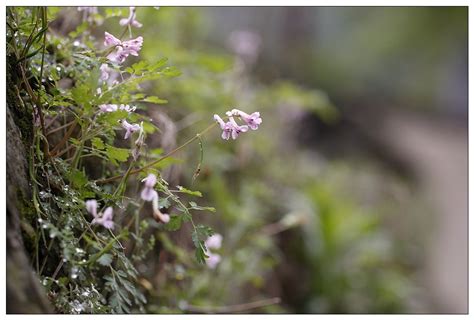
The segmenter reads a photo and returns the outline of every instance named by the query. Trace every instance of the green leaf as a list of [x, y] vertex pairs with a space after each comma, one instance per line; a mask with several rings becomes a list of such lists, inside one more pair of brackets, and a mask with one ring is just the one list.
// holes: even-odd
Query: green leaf
[[107, 145], [106, 149], [107, 155], [110, 160], [115, 163], [120, 162], [124, 162], [128, 159], [129, 155], [129, 149], [121, 148], [114, 147], [110, 145]]
[[[143, 126], [145, 133], [150, 134], [154, 132], [158, 129], [154, 124], [147, 122], [143, 122]], [[160, 154], [163, 152], [161, 150], [161, 153]], [[161, 148], [159, 149], [162, 150]]]
[[157, 70], [163, 66], [165, 65], [168, 60], [165, 56], [164, 58], [162, 58], [156, 62], [150, 65], [149, 70], [151, 72], [153, 72]]
[[141, 101], [147, 102], [159, 104], [164, 104], [168, 102], [168, 101], [164, 99], [160, 99], [159, 97], [155, 96], [149, 96], [145, 98]]
[[90, 103], [94, 96], [93, 92], [92, 94], [92, 90], [86, 83], [82, 83], [71, 89], [71, 93], [72, 97], [77, 104], [83, 106], [86, 112], [90, 109], [91, 106]]
[[187, 189], [184, 187], [178, 185], [177, 187], [180, 192], [195, 196], [202, 197], [202, 193], [199, 191], [192, 191], [188, 189]]
[[162, 75], [166, 76], [167, 77], [175, 77], [181, 75], [181, 71], [179, 70], [175, 67], [168, 67], [161, 71]]
[[98, 137], [94, 137], [93, 139], [92, 137], [92, 146], [97, 149], [102, 150], [105, 148], [104, 142]]
[[165, 229], [169, 231], [175, 231], [181, 228], [182, 223], [182, 219], [180, 215], [174, 215], [174, 214], [170, 216], [170, 221], [165, 225]]
[[199, 206], [194, 202], [189, 202], [189, 205], [192, 206], [188, 209], [192, 210], [196, 210], [205, 211], [215, 212], [217, 210], [213, 207], [203, 207]]
[[148, 64], [146, 60], [142, 60], [125, 69], [126, 72], [136, 74], [140, 74], [142, 71], [146, 71], [148, 68]]
[[81, 171], [74, 169], [74, 170], [68, 172], [68, 178], [70, 182], [74, 187], [79, 188], [83, 187], [88, 181], [88, 179], [85, 174]]
[[102, 256], [98, 258], [97, 262], [101, 265], [103, 266], [107, 266], [110, 265], [113, 259], [111, 254], [103, 254]]
[[101, 124], [105, 122], [113, 126], [117, 125], [118, 121], [127, 117], [128, 116], [128, 112], [124, 110], [116, 110], [118, 111], [111, 112], [107, 112], [103, 113], [99, 116], [98, 120]]
[[195, 252], [195, 256], [198, 262], [200, 263], [204, 263], [207, 256], [205, 253], [204, 248], [205, 250], [204, 242], [208, 237], [214, 234], [214, 231], [210, 227], [202, 225], [197, 225], [191, 235], [193, 243], [196, 249]]

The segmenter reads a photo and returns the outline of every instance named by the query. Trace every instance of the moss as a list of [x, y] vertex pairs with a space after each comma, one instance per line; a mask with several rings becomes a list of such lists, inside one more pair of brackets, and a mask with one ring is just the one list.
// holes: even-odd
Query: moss
[[7, 95], [7, 104], [11, 111], [15, 122], [21, 133], [21, 138], [27, 150], [31, 146], [33, 139], [33, 130], [32, 107], [24, 106], [19, 100], [16, 90], [16, 88], [21, 88], [21, 81], [18, 77], [19, 73], [20, 72], [16, 66], [16, 62], [15, 58], [11, 56], [7, 56]]
[[29, 232], [29, 230], [33, 229], [31, 225], [36, 217], [35, 213], [35, 209], [32, 201], [22, 190], [18, 189], [16, 195], [17, 193], [17, 204], [18, 210], [20, 214], [20, 221], [22, 237], [23, 239], [25, 248], [27, 252], [34, 252], [37, 234]]

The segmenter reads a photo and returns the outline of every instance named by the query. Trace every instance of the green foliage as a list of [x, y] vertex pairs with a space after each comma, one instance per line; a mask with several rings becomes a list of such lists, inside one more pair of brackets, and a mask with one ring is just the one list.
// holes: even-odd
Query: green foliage
[[[166, 169], [174, 161], [163, 161], [152, 169], [141, 169], [163, 152], [148, 154], [143, 150], [147, 135], [155, 132], [157, 128], [146, 116], [125, 110], [104, 113], [98, 109], [100, 104], [124, 104], [133, 103], [166, 104], [167, 100], [144, 91], [143, 87], [152, 80], [178, 77], [182, 73], [164, 58], [153, 61], [141, 60], [122, 70], [117, 66], [109, 66], [123, 80], [109, 85], [101, 80], [99, 67], [105, 62], [104, 52], [100, 52], [100, 41], [91, 36], [90, 26], [122, 15], [122, 10], [106, 9], [105, 14], [84, 12], [82, 16], [92, 20], [85, 21], [66, 36], [49, 31], [50, 15], [61, 16], [60, 10], [40, 8], [9, 7], [8, 12], [8, 55], [13, 57], [13, 67], [21, 64], [21, 69], [32, 73], [32, 77], [20, 79], [17, 87], [31, 86], [31, 90], [21, 90], [21, 97], [29, 109], [40, 108], [43, 117], [57, 133], [47, 135], [42, 122], [34, 128], [34, 142], [29, 161], [33, 192], [34, 214], [23, 216], [25, 226], [29, 226], [26, 242], [31, 242], [34, 249], [31, 258], [57, 311], [61, 313], [120, 313], [143, 312], [147, 300], [143, 292], [136, 266], [156, 249], [155, 232], [166, 230], [176, 231], [189, 221], [193, 228], [189, 239], [199, 238], [196, 250], [197, 263], [204, 263], [202, 242], [212, 233], [212, 228], [194, 224], [190, 210], [215, 210], [209, 207], [200, 207], [194, 201], [191, 208], [185, 207], [179, 196], [203, 196], [200, 192], [180, 187], [180, 195], [171, 192], [166, 181], [160, 177], [159, 190], [169, 197], [160, 199], [159, 207], [174, 210], [170, 224], [164, 226], [141, 217], [140, 213], [144, 204], [138, 193], [128, 188], [134, 175], [139, 171], [161, 173], [156, 170]], [[98, 215], [102, 214], [106, 207], [113, 207], [115, 228], [108, 230], [99, 223], [93, 223], [91, 214], [85, 210], [85, 202], [95, 198], [98, 202]], [[133, 123], [141, 123], [139, 132], [131, 135], [131, 148], [117, 142], [116, 133], [123, 120]], [[144, 108], [147, 104], [136, 104], [137, 109]], [[59, 82], [72, 84], [59, 86]], [[68, 9], [66, 14], [76, 14]], [[100, 182], [112, 178], [108, 183]], [[50, 83], [42, 82], [46, 78]]]
[[[34, 231], [26, 232], [25, 242], [32, 244], [31, 261], [57, 311], [61, 313], [140, 313], [146, 312], [183, 313], [188, 305], [207, 306], [232, 305], [239, 301], [252, 301], [289, 292], [288, 303], [260, 308], [258, 312], [379, 312], [403, 310], [403, 296], [411, 293], [403, 266], [396, 266], [391, 235], [383, 230], [380, 217], [358, 204], [353, 193], [345, 194], [346, 204], [341, 204], [340, 185], [353, 185], [352, 174], [347, 174], [337, 186], [329, 186], [340, 171], [318, 161], [289, 142], [288, 114], [310, 112], [328, 123], [338, 121], [338, 114], [325, 92], [282, 81], [261, 85], [240, 69], [235, 56], [202, 45], [205, 31], [201, 27], [206, 20], [200, 8], [139, 8], [137, 19], [144, 24], [144, 29], [120, 30], [117, 22], [129, 12], [122, 8], [100, 8], [98, 13], [89, 17], [67, 36], [45, 30], [37, 8], [8, 8], [7, 51], [33, 75], [29, 79], [40, 99], [42, 112], [57, 134], [45, 135], [37, 125], [29, 162], [33, 204], [22, 222]], [[246, 111], [260, 111], [264, 120], [257, 134], [222, 143], [217, 132], [203, 148], [203, 137], [195, 135], [211, 123], [213, 113], [222, 114], [234, 106]], [[117, 35], [144, 35], [144, 45], [139, 57], [121, 67], [108, 63], [99, 37], [106, 29]], [[158, 146], [153, 138], [166, 136], [168, 128], [153, 123], [147, 110], [159, 110], [175, 121], [178, 145], [185, 145], [190, 137], [200, 143], [182, 150], [179, 159], [166, 145]], [[167, 225], [155, 221], [149, 211], [151, 206], [140, 199], [141, 181], [150, 173], [157, 175], [158, 208], [171, 217]], [[109, 206], [113, 208], [115, 229], [110, 230], [92, 222], [93, 218], [85, 209], [85, 200], [97, 199], [99, 214]], [[222, 248], [214, 249], [223, 259], [215, 270], [204, 267], [209, 252], [204, 242], [217, 230], [224, 236]], [[99, 104], [133, 104], [139, 112], [99, 112]], [[100, 67], [104, 62], [117, 73], [118, 83], [99, 82]], [[124, 141], [120, 120], [142, 125], [143, 129]], [[65, 14], [79, 14], [73, 9], [48, 8], [47, 21]], [[179, 187], [166, 179], [179, 163], [181, 170]], [[34, 104], [28, 93], [21, 89], [21, 95], [31, 112]], [[294, 278], [280, 280], [281, 274], [295, 274]], [[369, 301], [353, 298], [364, 295], [368, 291]], [[42, 39], [45, 34], [47, 47], [43, 55]], [[44, 154], [48, 146], [51, 157]], [[26, 84], [19, 80], [18, 89]], [[388, 274], [376, 270], [388, 269]]]

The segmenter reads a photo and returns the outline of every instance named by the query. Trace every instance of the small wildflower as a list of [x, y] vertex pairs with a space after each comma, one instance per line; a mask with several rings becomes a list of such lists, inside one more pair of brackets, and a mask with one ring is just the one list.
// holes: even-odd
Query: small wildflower
[[129, 10], [130, 10], [129, 17], [127, 18], [121, 19], [119, 23], [121, 26], [130, 25], [138, 28], [142, 27], [142, 24], [136, 20], [136, 8], [134, 7], [130, 7]]
[[104, 212], [102, 216], [103, 217], [97, 217], [93, 219], [92, 223], [98, 224], [108, 229], [112, 229], [114, 228], [114, 224], [112, 220], [113, 216], [113, 211], [112, 207], [107, 207]]
[[119, 64], [123, 63], [128, 56], [129, 55], [121, 46], [117, 46], [115, 51], [110, 53], [107, 57], [111, 62]]
[[[259, 125], [262, 123], [262, 120], [259, 112], [255, 112], [250, 115], [244, 112], [237, 109], [232, 109], [231, 111], [227, 111], [226, 114], [229, 118], [229, 122], [224, 122], [220, 116], [216, 114], [214, 116], [214, 120], [218, 122], [222, 130], [222, 138], [228, 141], [231, 136], [235, 141], [241, 133], [248, 132], [249, 128], [253, 130], [257, 130]], [[239, 117], [246, 124], [240, 125], [235, 121], [234, 117]]]
[[142, 180], [142, 182], [145, 182], [145, 187], [152, 188], [153, 188], [157, 181], [157, 179], [155, 175], [151, 173], [147, 176], [147, 177]]
[[221, 247], [223, 237], [219, 234], [215, 234], [211, 236], [205, 241], [205, 244], [206, 248], [211, 249], [220, 249]]
[[205, 252], [208, 257], [206, 259], [206, 263], [209, 268], [214, 269], [215, 269], [220, 262], [222, 257], [218, 254], [214, 253], [209, 250], [214, 249], [220, 249], [222, 244], [222, 239], [223, 239], [222, 235], [218, 234], [215, 234], [211, 236], [205, 241], [205, 245], [206, 249]]
[[122, 126], [126, 131], [124, 138], [124, 139], [128, 139], [132, 133], [137, 131], [140, 129], [140, 125], [136, 124], [131, 124], [129, 123], [124, 119], [120, 121]]
[[115, 104], [103, 104], [98, 106], [101, 112], [114, 112], [118, 110], [123, 110], [128, 112], [129, 113], [135, 112], [136, 108], [135, 106], [131, 107], [132, 106], [122, 104], [119, 106]]
[[143, 44], [143, 37], [140, 36], [134, 39], [128, 40], [123, 42], [111, 34], [105, 31], [105, 36], [104, 45], [108, 46], [112, 45], [116, 47], [115, 51], [111, 52], [107, 57], [110, 61], [115, 63], [122, 64], [129, 55], [138, 56], [138, 52], [140, 51]]
[[131, 107], [128, 105], [121, 104], [119, 108], [120, 110], [124, 110], [128, 112], [129, 113], [134, 112], [136, 110], [136, 106]]
[[215, 121], [217, 121], [223, 131], [221, 137], [225, 140], [229, 140], [230, 137], [232, 132], [233, 128], [232, 124], [229, 122], [225, 123], [221, 118], [221, 117], [216, 114], [214, 116]]
[[135, 142], [135, 147], [132, 151], [132, 155], [135, 161], [136, 160], [137, 160], [140, 155], [140, 153], [141, 149], [144, 144], [145, 136], [145, 134], [143, 126], [143, 120], [140, 124], [139, 136], [138, 137]]
[[108, 229], [112, 229], [114, 228], [114, 224], [112, 220], [113, 216], [113, 208], [111, 207], [107, 207], [102, 215], [97, 214], [97, 201], [95, 200], [87, 200], [85, 204], [86, 206], [86, 210], [95, 218], [92, 220], [92, 224], [98, 224]]
[[248, 126], [246, 125], [238, 125], [235, 121], [233, 117], [229, 117], [229, 123], [231, 123], [232, 127], [231, 133], [234, 140], [243, 132], [247, 132], [248, 130]]
[[124, 50], [125, 51], [130, 54], [136, 56], [138, 56], [138, 52], [140, 51], [143, 44], [143, 38], [144, 37], [140, 36], [135, 39], [130, 40], [122, 42], [122, 46]]
[[122, 41], [117, 38], [111, 34], [107, 32], [105, 32], [105, 37], [104, 44], [105, 46], [109, 46], [112, 45], [117, 46], [121, 45]]
[[117, 105], [113, 104], [103, 104], [98, 106], [101, 112], [112, 112], [117, 111]]
[[88, 200], [85, 202], [86, 208], [86, 210], [90, 213], [95, 217], [97, 217], [97, 201], [92, 199], [93, 200]]
[[156, 183], [156, 179], [157, 180], [155, 175], [150, 173], [147, 177], [142, 180], [142, 182], [145, 182], [145, 186], [141, 193], [141, 198], [145, 201], [153, 201], [154, 198], [158, 198], [158, 194], [153, 188]]
[[106, 64], [102, 64], [100, 67], [101, 74], [100, 76], [100, 80], [105, 81], [109, 79], [110, 76], [110, 72], [113, 70]]
[[220, 262], [221, 261], [221, 257], [219, 254], [209, 253], [208, 256], [208, 258], [206, 258], [206, 265], [211, 269], [215, 269]]
[[229, 116], [237, 116], [241, 118], [252, 130], [257, 130], [259, 125], [262, 123], [262, 120], [259, 112], [254, 112], [250, 115], [242, 111], [237, 109], [233, 109], [233, 110], [226, 113]]
[[141, 198], [145, 201], [151, 201], [153, 206], [153, 216], [156, 221], [160, 221], [165, 224], [170, 221], [170, 216], [167, 214], [163, 214], [159, 209], [159, 197], [157, 192], [153, 188], [156, 183], [157, 179], [154, 174], [150, 174], [141, 181], [145, 183], [144, 188], [141, 193]]

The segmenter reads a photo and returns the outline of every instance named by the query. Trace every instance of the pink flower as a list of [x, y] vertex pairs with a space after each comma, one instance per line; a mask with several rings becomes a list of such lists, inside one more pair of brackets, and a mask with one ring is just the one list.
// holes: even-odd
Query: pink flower
[[115, 104], [102, 104], [104, 105], [99, 105], [99, 107], [100, 111], [105, 112], [114, 112], [118, 110], [123, 110], [128, 112], [129, 113], [133, 112], [137, 109], [136, 108], [135, 106], [131, 107], [132, 106], [122, 104], [119, 106]]
[[105, 37], [104, 44], [105, 46], [109, 46], [112, 45], [117, 46], [121, 45], [122, 41], [117, 38], [111, 34], [107, 32], [105, 32]]
[[152, 200], [158, 197], [158, 193], [152, 188], [148, 188], [146, 187], [142, 190], [141, 194], [141, 198], [145, 201], [154, 201]]
[[92, 200], [88, 200], [85, 202], [86, 208], [86, 210], [90, 213], [95, 217], [97, 217], [97, 201], [93, 199]]
[[233, 117], [229, 117], [229, 123], [231, 123], [232, 127], [231, 133], [234, 140], [243, 132], [247, 132], [248, 130], [248, 126], [246, 125], [238, 125], [235, 121]]
[[124, 138], [124, 139], [128, 139], [132, 133], [137, 131], [140, 129], [140, 125], [136, 124], [130, 124], [124, 119], [120, 121], [122, 126], [126, 131]]
[[157, 179], [155, 175], [150, 173], [147, 177], [142, 180], [142, 182], [145, 182], [145, 186], [141, 193], [141, 198], [145, 201], [152, 201], [156, 198], [158, 198], [158, 194], [153, 188], [156, 183]]
[[151, 173], [147, 176], [147, 177], [142, 180], [142, 182], [145, 182], [145, 187], [152, 188], [153, 188], [157, 181], [157, 179], [155, 175]]
[[112, 70], [113, 69], [109, 68], [107, 64], [102, 64], [100, 67], [101, 74], [100, 76], [100, 80], [105, 81], [109, 79], [110, 75], [110, 73]]
[[237, 116], [241, 118], [252, 130], [257, 130], [259, 125], [262, 123], [262, 120], [259, 112], [254, 112], [250, 115], [242, 111], [237, 109], [233, 109], [232, 111], [225, 113], [229, 116]]
[[123, 63], [128, 56], [129, 54], [128, 52], [124, 50], [121, 46], [117, 46], [115, 51], [111, 52], [107, 57], [111, 62], [119, 64]]
[[219, 254], [209, 253], [208, 256], [208, 258], [206, 258], [206, 262], [207, 266], [211, 269], [215, 269], [220, 262], [221, 261], [221, 257]]
[[222, 244], [222, 239], [223, 239], [222, 235], [218, 234], [215, 234], [211, 236], [205, 241], [205, 245], [206, 249], [205, 252], [208, 257], [206, 259], [206, 263], [209, 268], [214, 269], [215, 269], [218, 264], [219, 264], [221, 260], [221, 256], [218, 254], [210, 252], [211, 249], [220, 249]]
[[142, 27], [142, 24], [137, 21], [136, 18], [136, 11], [135, 7], [131, 7], [129, 8], [130, 12], [129, 17], [120, 20], [119, 24], [123, 26], [128, 25], [130, 25], [138, 28]]
[[124, 62], [129, 55], [138, 56], [138, 53], [141, 49], [143, 42], [143, 37], [140, 36], [134, 39], [128, 40], [123, 42], [107, 32], [105, 32], [105, 36], [104, 45], [108, 46], [112, 45], [116, 46], [116, 50], [112, 52], [106, 57], [112, 62], [120, 64]]
[[113, 104], [102, 104], [104, 105], [99, 105], [99, 108], [101, 112], [112, 112], [117, 111], [117, 105]]
[[86, 209], [89, 213], [93, 215], [94, 219], [92, 220], [92, 224], [98, 224], [108, 229], [112, 229], [114, 228], [114, 224], [112, 220], [113, 216], [113, 208], [111, 207], [107, 207], [102, 215], [97, 214], [97, 201], [95, 200], [87, 200], [85, 204], [86, 204]]
[[130, 40], [122, 42], [122, 44], [123, 50], [129, 54], [136, 56], [138, 56], [138, 53], [141, 49], [143, 42], [143, 38], [144, 37], [140, 36], [135, 39]]
[[205, 241], [205, 245], [207, 249], [220, 249], [221, 247], [223, 237], [219, 234], [215, 234], [211, 236]]
[[214, 116], [214, 120], [218, 122], [220, 126], [223, 131], [221, 137], [225, 140], [229, 140], [230, 137], [232, 132], [233, 128], [232, 124], [229, 122], [225, 123], [221, 118], [221, 117], [216, 114]]
[[119, 108], [120, 110], [124, 110], [128, 112], [129, 113], [134, 112], [136, 110], [136, 106], [131, 107], [128, 105], [121, 104]]
[[156, 175], [150, 173], [147, 177], [142, 180], [145, 184], [144, 188], [141, 193], [141, 198], [145, 201], [151, 201], [153, 206], [153, 216], [156, 221], [161, 222], [167, 224], [170, 220], [170, 216], [167, 214], [163, 214], [159, 209], [159, 197], [157, 192], [153, 188], [157, 181]]

